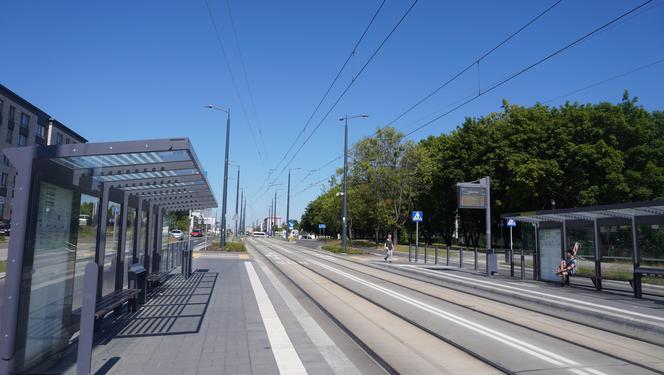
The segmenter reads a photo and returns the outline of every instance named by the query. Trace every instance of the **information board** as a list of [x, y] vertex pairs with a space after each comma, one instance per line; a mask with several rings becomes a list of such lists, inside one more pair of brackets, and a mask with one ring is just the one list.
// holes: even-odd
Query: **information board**
[[558, 267], [561, 260], [561, 229], [557, 228], [552, 229], [539, 229], [538, 233], [539, 245], [539, 271], [540, 279], [544, 281], [555, 282], [560, 282], [561, 280], [560, 276], [556, 275], [555, 272]]
[[481, 187], [458, 186], [458, 208], [463, 209], [486, 209], [486, 188]]

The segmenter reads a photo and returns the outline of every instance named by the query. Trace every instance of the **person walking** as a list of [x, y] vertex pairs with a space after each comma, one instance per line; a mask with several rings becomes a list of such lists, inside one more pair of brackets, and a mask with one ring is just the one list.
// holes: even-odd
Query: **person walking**
[[394, 245], [392, 241], [392, 237], [391, 234], [388, 234], [384, 247], [386, 251], [386, 255], [384, 259], [386, 261], [392, 262], [393, 251], [394, 249]]

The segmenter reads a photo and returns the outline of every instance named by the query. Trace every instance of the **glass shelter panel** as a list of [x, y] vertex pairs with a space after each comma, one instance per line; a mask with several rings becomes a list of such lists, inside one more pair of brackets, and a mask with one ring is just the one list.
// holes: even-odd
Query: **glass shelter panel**
[[133, 264], [134, 253], [134, 249], [135, 227], [134, 227], [136, 220], [136, 209], [132, 207], [128, 207], [127, 211], [126, 226], [125, 251], [125, 257], [123, 273], [123, 283], [128, 289], [128, 271], [129, 267]]
[[600, 226], [600, 239], [602, 279], [626, 281], [633, 279], [633, 257], [632, 242], [631, 225], [607, 225], [605, 226]]
[[110, 293], [115, 290], [115, 280], [118, 258], [118, 251], [120, 231], [119, 218], [120, 217], [121, 205], [114, 202], [108, 202], [107, 213], [106, 239], [105, 242], [105, 253], [103, 263], [102, 296]]
[[[577, 254], [577, 266], [576, 277], [590, 277], [595, 275], [595, 254], [592, 223], [590, 226], [577, 227], [573, 228], [567, 228], [568, 245], [578, 241], [580, 245]], [[574, 278], [572, 278], [571, 282], [574, 282]]]
[[19, 337], [24, 343], [22, 361], [26, 368], [45, 355], [59, 350], [68, 345], [70, 338], [78, 330], [85, 264], [94, 261], [98, 199], [43, 181], [39, 185], [32, 259], [32, 272], [24, 278], [24, 283], [29, 283], [30, 291], [22, 296], [21, 309], [26, 309], [24, 337]]

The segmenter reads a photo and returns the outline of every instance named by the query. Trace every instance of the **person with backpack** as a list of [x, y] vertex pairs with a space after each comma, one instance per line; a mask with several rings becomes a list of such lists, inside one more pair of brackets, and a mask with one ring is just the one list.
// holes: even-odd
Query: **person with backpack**
[[576, 253], [578, 250], [579, 245], [578, 242], [570, 249], [566, 253], [566, 258], [562, 260], [556, 273], [562, 277], [562, 281], [563, 287], [569, 287], [570, 276], [576, 275], [577, 266]]
[[393, 253], [394, 245], [392, 241], [392, 237], [391, 234], [388, 234], [384, 247], [386, 251], [386, 255], [384, 259], [386, 261], [392, 262], [392, 257]]

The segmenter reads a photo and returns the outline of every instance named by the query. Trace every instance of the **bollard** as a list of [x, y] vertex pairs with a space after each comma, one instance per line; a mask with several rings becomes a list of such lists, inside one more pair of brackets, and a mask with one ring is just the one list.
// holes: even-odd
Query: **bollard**
[[460, 247], [459, 253], [460, 259], [459, 264], [459, 268], [463, 268], [463, 247]]
[[436, 246], [434, 247], [435, 255], [435, 262], [434, 264], [438, 265], [438, 247]]
[[426, 265], [427, 261], [427, 254], [428, 244], [425, 243], [424, 256], [424, 262]]
[[95, 326], [95, 321], [94, 319], [99, 267], [95, 262], [90, 262], [85, 266], [83, 290], [81, 309], [80, 327], [78, 344], [76, 374], [79, 375], [91, 375], [91, 366], [93, 341]]
[[415, 248], [415, 263], [418, 263], [418, 259], [419, 247], [418, 243], [416, 243]]
[[412, 245], [413, 244], [409, 243], [409, 262], [411, 262], [412, 254]]
[[520, 275], [521, 280], [524, 280], [525, 278], [525, 258], [524, 251], [525, 250], [521, 249], [520, 262]]
[[476, 246], [474, 249], [474, 269], [477, 270], [478, 268], [478, 250]]
[[446, 246], [446, 266], [449, 266], [449, 260], [450, 246]]
[[514, 254], [512, 249], [509, 250], [510, 260], [510, 276], [513, 277], [514, 277], [514, 264], [513, 257], [514, 259]]

